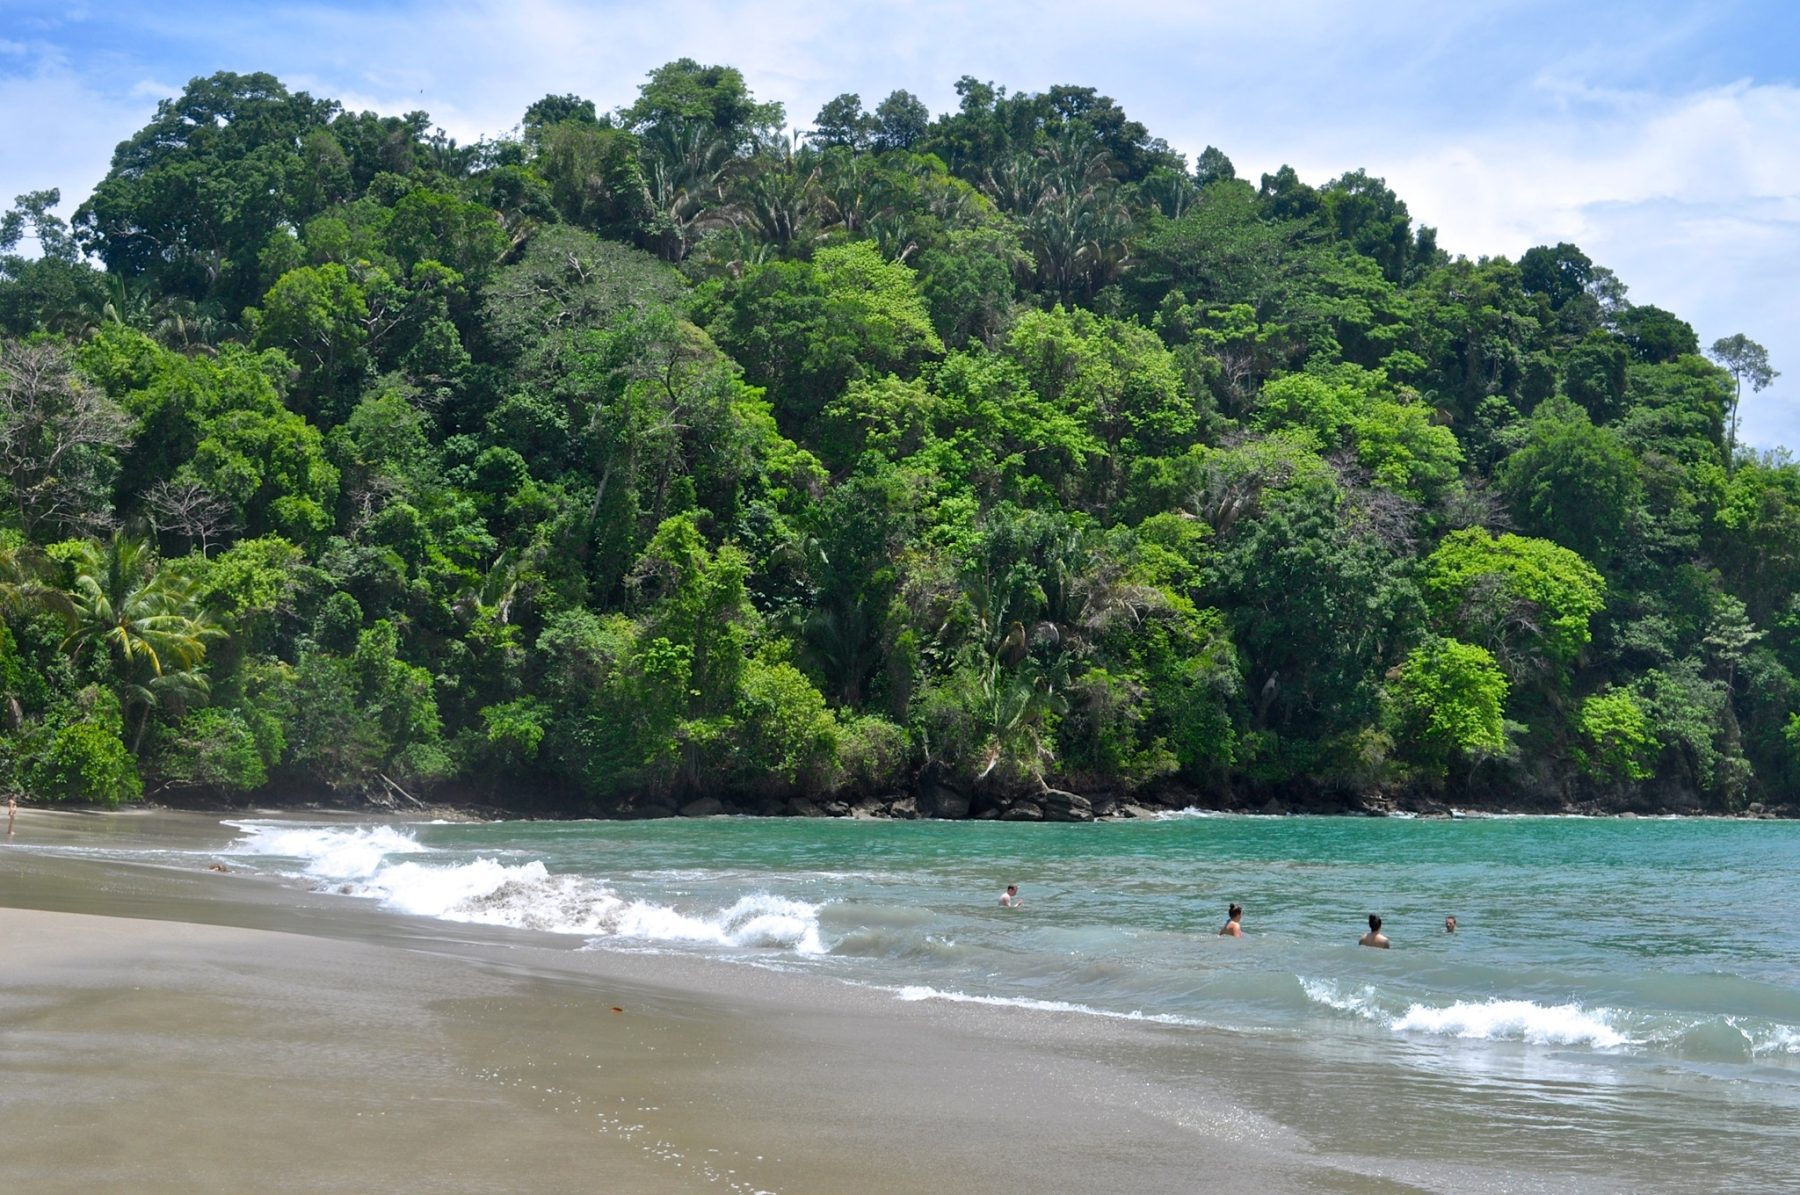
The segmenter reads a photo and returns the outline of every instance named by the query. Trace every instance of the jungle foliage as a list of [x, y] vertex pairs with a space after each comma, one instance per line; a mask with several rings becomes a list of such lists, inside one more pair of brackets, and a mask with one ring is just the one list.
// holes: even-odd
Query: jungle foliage
[[1762, 349], [1739, 334], [1702, 355], [1696, 334], [1567, 243], [1477, 261], [1447, 255], [1382, 180], [1358, 171], [1315, 184], [1286, 169], [1249, 181], [1210, 146], [1194, 166], [1091, 87], [1020, 93], [964, 77], [957, 110], [933, 117], [913, 95], [834, 98], [799, 137], [734, 69], [682, 60], [655, 69], [631, 101], [608, 113], [581, 96], [545, 96], [508, 135], [458, 146], [421, 114], [354, 112], [260, 74], [197, 78], [115, 153], [111, 171], [65, 224], [52, 191], [19, 197], [0, 233], [0, 754], [7, 782], [43, 797], [114, 802], [175, 791], [471, 792], [579, 811], [697, 798], [844, 798], [905, 789], [923, 773], [974, 796], [1047, 787], [1215, 793], [1426, 788], [1468, 803], [1522, 788], [1649, 794], [1666, 803], [1733, 809], [1800, 776], [1800, 467], [1737, 445], [1738, 409], [1775, 376]]

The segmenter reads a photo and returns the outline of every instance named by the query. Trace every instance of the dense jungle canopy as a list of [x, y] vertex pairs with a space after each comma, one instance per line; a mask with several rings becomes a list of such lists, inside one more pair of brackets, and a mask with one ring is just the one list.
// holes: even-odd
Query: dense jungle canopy
[[259, 74], [197, 78], [115, 153], [109, 174], [65, 223], [54, 191], [21, 196], [0, 230], [0, 781], [41, 798], [117, 802], [149, 794], [460, 793], [580, 812], [669, 807], [703, 794], [748, 802], [905, 792], [925, 778], [973, 799], [1048, 788], [1153, 795], [1416, 791], [1476, 804], [1532, 795], [1725, 810], [1795, 790], [1800, 765], [1800, 468], [1736, 444], [1736, 411], [1774, 376], [1763, 350], [1739, 334], [1703, 348], [1679, 315], [1628, 301], [1626, 284], [1569, 243], [1473, 261], [1447, 255], [1378, 177], [1243, 179], [1217, 148], [1190, 163], [1091, 87], [1020, 93], [964, 77], [958, 110], [934, 116], [911, 94], [831, 100], [801, 136], [731, 68], [679, 60], [652, 71], [628, 107], [546, 95], [508, 135], [459, 146], [422, 114], [353, 112]]

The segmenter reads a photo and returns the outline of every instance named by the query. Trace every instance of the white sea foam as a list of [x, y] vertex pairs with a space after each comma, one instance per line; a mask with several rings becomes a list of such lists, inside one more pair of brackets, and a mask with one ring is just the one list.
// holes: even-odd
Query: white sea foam
[[688, 943], [740, 948], [755, 947], [782, 947], [807, 956], [827, 953], [819, 935], [818, 906], [761, 892], [740, 898], [730, 907], [712, 913], [688, 913], [666, 906], [637, 900], [622, 905], [603, 928], [610, 936], [656, 943]]
[[1800, 1031], [1790, 1026], [1777, 1026], [1762, 1040], [1751, 1039], [1753, 1050], [1757, 1056], [1774, 1055], [1789, 1055], [1800, 1056]]
[[916, 1002], [929, 1000], [1100, 1016], [1114, 1019], [1200, 1027], [1205, 1022], [1172, 1014], [1148, 1014], [1141, 1011], [1114, 1011], [1074, 1002], [1045, 1000], [1027, 997], [1011, 997], [973, 994], [921, 985], [909, 985], [891, 989], [901, 1001]]
[[373, 899], [393, 911], [446, 920], [650, 943], [694, 944], [736, 948], [778, 948], [809, 956], [827, 953], [819, 934], [819, 906], [763, 893], [752, 893], [719, 910], [685, 911], [649, 900], [626, 900], [602, 880], [551, 873], [540, 860], [510, 863], [487, 857], [451, 863], [404, 832], [386, 826], [369, 828], [305, 827], [243, 823], [245, 839], [234, 846], [234, 853], [297, 861], [297, 870], [288, 873], [311, 881], [322, 890]]
[[362, 827], [302, 826], [249, 822], [232, 824], [246, 835], [228, 853], [300, 859], [305, 875], [321, 879], [354, 879], [368, 875], [378, 869], [390, 855], [422, 853], [426, 851], [412, 835], [389, 826]]
[[1306, 979], [1301, 982], [1307, 996], [1316, 1002], [1360, 1017], [1397, 1032], [1480, 1040], [1513, 1040], [1536, 1044], [1583, 1046], [1599, 1049], [1614, 1049], [1635, 1044], [1635, 1040], [1615, 1026], [1621, 1018], [1615, 1009], [1588, 1009], [1577, 1003], [1545, 1005], [1526, 1000], [1457, 1001], [1442, 1007], [1413, 1002], [1401, 1011], [1384, 1009], [1373, 986], [1346, 991], [1329, 982]]
[[1302, 986], [1307, 996], [1314, 1001], [1342, 1011], [1364, 1016], [1368, 1019], [1379, 1019], [1384, 1016], [1375, 1006], [1375, 988], [1366, 985], [1354, 991], [1346, 992], [1331, 982], [1308, 979], [1301, 979]]
[[1601, 1049], [1612, 1049], [1631, 1044], [1631, 1040], [1607, 1022], [1613, 1010], [1588, 1010], [1575, 1003], [1545, 1006], [1526, 1000], [1493, 1000], [1478, 1003], [1458, 1002], [1441, 1009], [1415, 1003], [1391, 1023], [1395, 1032], [1416, 1032], [1475, 1039], [1514, 1039], [1536, 1044], [1583, 1045]]

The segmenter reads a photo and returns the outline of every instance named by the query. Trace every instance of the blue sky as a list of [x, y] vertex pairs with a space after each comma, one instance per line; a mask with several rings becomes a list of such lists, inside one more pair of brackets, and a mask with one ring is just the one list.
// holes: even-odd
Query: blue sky
[[1579, 4], [1579, 0], [1362, 1], [994, 0], [978, 5], [940, 0], [670, 4], [521, 0], [164, 4], [0, 1], [0, 206], [23, 191], [60, 186], [69, 211], [105, 172], [112, 149], [190, 78], [220, 70], [273, 72], [291, 87], [389, 114], [423, 108], [460, 141], [509, 130], [530, 102], [547, 93], [578, 92], [607, 109], [629, 102], [648, 69], [680, 55], [740, 67], [759, 98], [780, 100], [802, 128], [827, 98], [854, 90], [871, 106], [896, 87], [914, 91], [937, 113], [955, 106], [954, 81], [966, 73], [1022, 91], [1069, 83], [1096, 86], [1188, 156], [1217, 144], [1248, 178], [1288, 162], [1314, 183], [1358, 167], [1385, 178], [1452, 253], [1517, 255], [1534, 244], [1571, 240], [1629, 284], [1631, 300], [1670, 308], [1694, 324], [1703, 343], [1739, 331], [1764, 344], [1784, 378], [1744, 403], [1747, 442], [1800, 447], [1800, 25], [1800, 5], [1782, 0]]

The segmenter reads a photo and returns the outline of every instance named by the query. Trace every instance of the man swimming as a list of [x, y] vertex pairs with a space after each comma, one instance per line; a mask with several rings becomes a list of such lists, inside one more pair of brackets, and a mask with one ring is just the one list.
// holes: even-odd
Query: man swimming
[[1372, 947], [1386, 949], [1390, 948], [1389, 939], [1381, 933], [1382, 920], [1380, 916], [1375, 914], [1370, 914], [1368, 918], [1369, 931], [1359, 939], [1359, 946]]
[[1240, 939], [1243, 935], [1241, 921], [1243, 910], [1239, 904], [1231, 903], [1228, 909], [1228, 920], [1219, 931], [1219, 936], [1229, 936]]
[[1016, 884], [1009, 884], [999, 899], [999, 906], [1008, 908], [1021, 907], [1022, 903], [1018, 896], [1018, 888]]
[[1447, 915], [1445, 919], [1445, 932], [1449, 934], [1453, 934], [1457, 932], [1457, 918], [1453, 915]]

